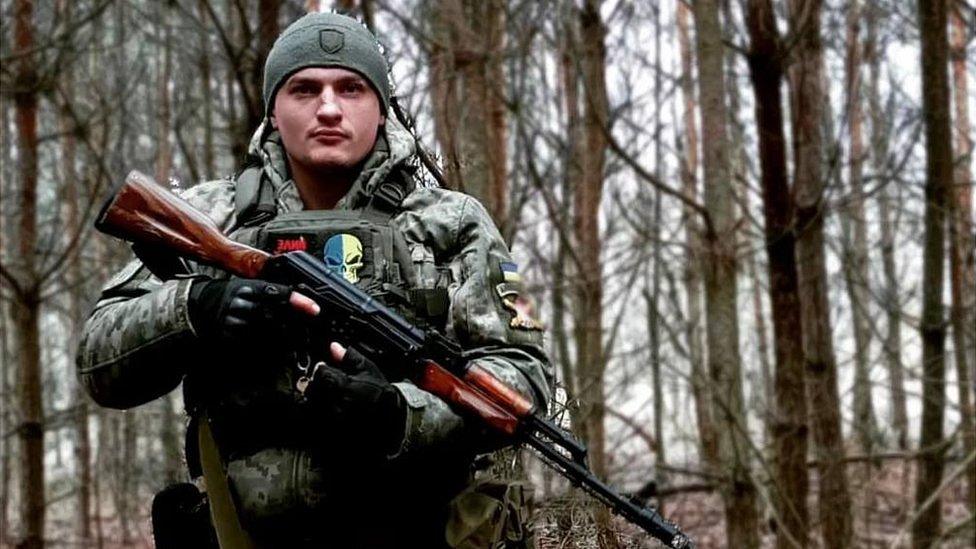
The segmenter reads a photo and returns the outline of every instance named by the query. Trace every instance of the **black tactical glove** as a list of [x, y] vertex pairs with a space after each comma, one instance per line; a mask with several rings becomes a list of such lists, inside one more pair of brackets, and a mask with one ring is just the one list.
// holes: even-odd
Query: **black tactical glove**
[[391, 455], [399, 449], [405, 435], [406, 405], [400, 393], [385, 377], [376, 364], [350, 347], [337, 367], [321, 365], [316, 368], [304, 393], [316, 421], [323, 421], [342, 442], [349, 445], [353, 455], [373, 457], [381, 457]]
[[281, 328], [281, 320], [288, 314], [288, 303], [291, 290], [288, 286], [250, 279], [233, 278], [224, 280], [202, 280], [194, 282], [190, 289], [188, 309], [191, 323], [200, 339], [242, 342], [257, 340], [266, 342], [266, 336]]

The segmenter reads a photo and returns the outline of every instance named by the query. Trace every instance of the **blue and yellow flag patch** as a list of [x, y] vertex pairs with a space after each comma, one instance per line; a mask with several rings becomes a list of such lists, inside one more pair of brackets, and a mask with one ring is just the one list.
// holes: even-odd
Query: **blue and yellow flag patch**
[[506, 262], [501, 262], [500, 266], [504, 282], [521, 282], [521, 277], [518, 271], [518, 266], [516, 263]]

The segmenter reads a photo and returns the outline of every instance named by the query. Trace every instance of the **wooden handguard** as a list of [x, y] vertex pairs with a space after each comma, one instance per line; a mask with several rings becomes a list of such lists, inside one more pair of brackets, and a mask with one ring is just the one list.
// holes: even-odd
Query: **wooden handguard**
[[161, 247], [198, 262], [218, 267], [242, 277], [257, 278], [270, 255], [262, 251], [233, 241], [226, 237], [211, 219], [148, 176], [137, 171], [131, 171], [121, 186], [106, 202], [99, 213], [95, 225], [98, 230], [131, 242], [137, 242]]
[[465, 410], [475, 415], [496, 431], [512, 436], [516, 434], [519, 421], [517, 417], [504, 409], [488, 397], [438, 364], [428, 361], [424, 366], [420, 375], [414, 378], [414, 383], [419, 387], [439, 397], [457, 410]]
[[465, 382], [476, 387], [484, 394], [505, 410], [517, 418], [522, 418], [531, 414], [534, 409], [533, 403], [518, 391], [497, 378], [487, 370], [473, 363], [467, 369], [464, 375]]

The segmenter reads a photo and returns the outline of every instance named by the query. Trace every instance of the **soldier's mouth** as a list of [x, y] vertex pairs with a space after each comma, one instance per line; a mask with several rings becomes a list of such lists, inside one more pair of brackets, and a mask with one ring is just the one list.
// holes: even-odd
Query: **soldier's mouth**
[[341, 140], [347, 137], [345, 133], [341, 131], [333, 130], [319, 130], [312, 133], [312, 138], [320, 140]]

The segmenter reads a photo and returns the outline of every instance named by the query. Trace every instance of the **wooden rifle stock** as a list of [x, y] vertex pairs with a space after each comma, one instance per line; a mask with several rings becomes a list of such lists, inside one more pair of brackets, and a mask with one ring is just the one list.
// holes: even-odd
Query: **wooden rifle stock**
[[95, 227], [103, 232], [130, 242], [162, 248], [192, 260], [217, 267], [242, 277], [257, 278], [269, 257], [267, 253], [233, 241], [226, 237], [210, 218], [146, 175], [135, 170], [130, 172], [123, 183], [104, 204], [96, 220]]

